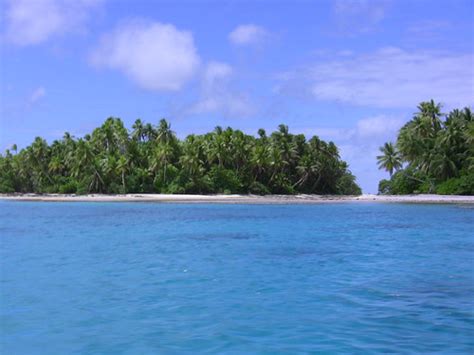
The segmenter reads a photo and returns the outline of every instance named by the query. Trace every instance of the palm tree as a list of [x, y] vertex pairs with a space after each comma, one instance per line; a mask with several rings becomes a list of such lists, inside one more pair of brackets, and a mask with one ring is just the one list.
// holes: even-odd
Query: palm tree
[[146, 137], [147, 141], [151, 141], [155, 140], [157, 135], [156, 131], [153, 126], [149, 123], [147, 123], [144, 127], [144, 137]]
[[[462, 110], [453, 110], [447, 115], [441, 113], [441, 106], [432, 100], [428, 102], [422, 102], [418, 107], [418, 111], [411, 120], [400, 129], [397, 141], [398, 152], [387, 144], [382, 149], [383, 155], [377, 157], [380, 168], [384, 168], [391, 172], [400, 168], [401, 159], [408, 163], [407, 167], [400, 176], [418, 183], [412, 184], [414, 189], [426, 189], [428, 184], [430, 191], [435, 191], [436, 185], [452, 178], [462, 179], [448, 186], [454, 193], [461, 186], [465, 193], [474, 193], [468, 184], [463, 181], [473, 180], [469, 175], [474, 172], [474, 128], [472, 124], [474, 117], [470, 109], [466, 108]], [[452, 186], [457, 186], [455, 190]]]
[[474, 120], [469, 122], [466, 126], [466, 129], [464, 133], [464, 137], [468, 145], [468, 150], [466, 162], [467, 168], [470, 171], [474, 172]]
[[128, 172], [129, 168], [129, 159], [124, 155], [122, 155], [117, 162], [116, 166], [116, 170], [118, 174], [119, 173], [121, 177], [122, 187], [124, 194], [126, 191], [126, 187], [125, 176]]
[[430, 160], [429, 170], [434, 177], [442, 181], [447, 179], [456, 175], [458, 170], [456, 164], [452, 159], [452, 158], [447, 150], [441, 148], [437, 152], [433, 154], [432, 158]]
[[274, 149], [280, 154], [280, 158], [282, 162], [281, 169], [282, 167], [282, 172], [289, 171], [295, 166], [298, 159], [298, 153], [297, 148], [293, 140], [293, 135], [289, 134], [288, 126], [281, 124], [278, 127], [278, 131], [272, 134], [272, 140], [274, 145]]
[[155, 152], [151, 162], [151, 171], [155, 173], [161, 168], [163, 172], [163, 184], [166, 184], [167, 169], [170, 164], [171, 160], [173, 157], [173, 147], [169, 144], [163, 144], [158, 146], [155, 150]]
[[137, 119], [134, 123], [132, 127], [133, 131], [132, 132], [132, 139], [136, 141], [141, 142], [144, 138], [146, 133], [145, 128], [141, 119]]
[[212, 132], [202, 135], [192, 135], [180, 142], [165, 119], [161, 120], [156, 128], [137, 119], [129, 132], [119, 118], [109, 117], [102, 125], [80, 139], [76, 139], [68, 133], [50, 145], [39, 137], [28, 147], [13, 155], [10, 151], [0, 155], [0, 191], [44, 192], [56, 192], [76, 189], [76, 193], [89, 192], [113, 193], [170, 191], [177, 192], [215, 192], [227, 190], [246, 189], [253, 191], [286, 193], [316, 191], [329, 191], [337, 194], [337, 187], [340, 180], [349, 181], [351, 176], [347, 166], [341, 162], [335, 144], [322, 142], [317, 137], [307, 142], [304, 136], [290, 134], [287, 125], [280, 125], [277, 131], [269, 135], [262, 129], [258, 130], [258, 137], [245, 134], [240, 130], [218, 127]]
[[259, 179], [268, 169], [271, 164], [270, 150], [267, 145], [258, 145], [253, 148], [251, 155], [250, 163], [254, 172], [254, 180]]
[[175, 139], [175, 135], [173, 131], [171, 130], [171, 126], [165, 119], [161, 119], [159, 123], [158, 127], [156, 131], [156, 138], [157, 142], [162, 143], [169, 144]]
[[189, 135], [186, 139], [184, 147], [183, 154], [180, 159], [180, 163], [184, 170], [188, 173], [190, 177], [195, 178], [202, 170], [202, 166], [203, 162], [200, 157], [200, 143], [194, 135]]
[[432, 129], [435, 133], [441, 129], [441, 122], [440, 118], [442, 114], [441, 111], [441, 107], [442, 107], [440, 103], [435, 103], [433, 99], [429, 101], [420, 103], [418, 106], [419, 113], [417, 113], [418, 116], [424, 118], [428, 118]]
[[45, 180], [48, 180], [52, 185], [53, 181], [48, 171], [49, 157], [49, 148], [47, 142], [43, 139], [39, 137], [36, 137], [32, 145], [27, 149], [27, 153], [28, 159], [33, 171], [33, 175], [35, 176], [34, 185], [39, 193], [45, 183]]
[[90, 146], [90, 143], [81, 139], [77, 142], [77, 148], [75, 152], [75, 158], [73, 164], [72, 171], [72, 175], [77, 178], [86, 177], [89, 179], [88, 192], [92, 191], [95, 186], [97, 192], [101, 190], [100, 187], [105, 185], [101, 172], [99, 168], [99, 157], [95, 155]]
[[221, 169], [224, 165], [226, 154], [226, 148], [225, 139], [222, 128], [218, 125], [214, 130], [214, 132], [208, 136], [208, 138], [205, 143], [205, 150], [207, 157], [208, 163], [212, 165], [215, 161]]
[[52, 157], [48, 165], [48, 171], [52, 174], [58, 175], [57, 174], [61, 175], [63, 172], [65, 168], [64, 164], [62, 160], [59, 156], [56, 156]]
[[312, 182], [312, 186], [311, 193], [315, 189], [321, 177], [321, 163], [315, 160], [309, 155], [305, 155], [300, 161], [297, 167], [297, 171], [299, 176], [299, 180], [295, 184], [294, 186], [303, 186], [309, 182]]
[[399, 170], [402, 166], [402, 161], [399, 152], [395, 149], [394, 145], [390, 142], [391, 143], [385, 143], [384, 146], [379, 148], [382, 155], [377, 156], [378, 166], [379, 164], [379, 169], [384, 169], [389, 172], [390, 176], [392, 176], [394, 171]]
[[249, 154], [248, 149], [247, 141], [245, 136], [242, 131], [237, 130], [233, 132], [231, 140], [232, 159], [234, 168], [237, 172], [242, 169], [246, 162]]

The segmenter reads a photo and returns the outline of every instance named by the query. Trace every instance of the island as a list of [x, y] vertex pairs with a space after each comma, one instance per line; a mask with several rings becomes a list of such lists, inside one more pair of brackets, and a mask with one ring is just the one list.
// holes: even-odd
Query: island
[[110, 117], [90, 134], [78, 139], [65, 132], [63, 138], [48, 144], [44, 138], [37, 137], [31, 145], [19, 151], [15, 145], [0, 157], [0, 193], [36, 193], [89, 194], [93, 193], [110, 194], [143, 193], [186, 194], [295, 194], [299, 193], [314, 194], [359, 195], [361, 191], [346, 162], [340, 159], [338, 147], [332, 142], [326, 142], [315, 136], [308, 140], [302, 134], [292, 135], [285, 124], [279, 125], [278, 130], [267, 136], [265, 130], [259, 129], [257, 138], [231, 128], [216, 127], [214, 131], [201, 135], [191, 134], [181, 141], [164, 118], [155, 126], [136, 119], [131, 132], [126, 129], [121, 119]]

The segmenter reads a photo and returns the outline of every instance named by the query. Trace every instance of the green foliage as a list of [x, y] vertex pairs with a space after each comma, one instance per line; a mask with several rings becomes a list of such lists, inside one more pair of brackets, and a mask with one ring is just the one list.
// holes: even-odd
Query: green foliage
[[436, 191], [438, 194], [445, 195], [458, 194], [462, 194], [459, 192], [460, 188], [460, 179], [456, 178], [452, 178], [445, 181], [438, 185]]
[[379, 193], [385, 195], [392, 194], [392, 184], [391, 180], [383, 179], [379, 182], [378, 189]]
[[[422, 102], [418, 107], [418, 111], [411, 120], [401, 128], [395, 146], [388, 142], [380, 149], [383, 154], [377, 157], [380, 168], [388, 171], [391, 176], [390, 181], [382, 180], [379, 185], [379, 193], [386, 194], [436, 193], [443, 194], [474, 194], [472, 187], [472, 173], [474, 169], [474, 116], [470, 109], [454, 110], [447, 115], [441, 114], [441, 106], [432, 100], [428, 102]], [[402, 169], [403, 162], [407, 168]]]
[[15, 192], [15, 188], [11, 185], [10, 185], [8, 181], [5, 181], [0, 184], [0, 193], [13, 193]]
[[249, 187], [249, 191], [251, 194], [262, 195], [266, 195], [271, 193], [268, 187], [257, 181], [253, 181]]
[[130, 133], [119, 118], [110, 117], [90, 134], [78, 139], [65, 132], [64, 138], [49, 144], [38, 136], [31, 145], [14, 154], [9, 151], [0, 156], [0, 192], [73, 193], [79, 194], [96, 193], [118, 194], [127, 193], [197, 193], [201, 194], [218, 193], [288, 194], [299, 193], [328, 194], [360, 194], [360, 190], [346, 163], [340, 159], [337, 147], [331, 142], [327, 143], [314, 136], [308, 142], [303, 135], [292, 135], [286, 125], [279, 125], [278, 130], [268, 135], [260, 129], [258, 137], [247, 135], [239, 130], [218, 127], [212, 132], [202, 135], [190, 135], [183, 140], [178, 139], [166, 120], [161, 120], [157, 126], [145, 124], [140, 120], [135, 121]]
[[409, 175], [406, 171], [402, 170], [397, 172], [393, 174], [390, 180], [382, 180], [379, 184], [379, 193], [386, 194], [408, 194], [415, 193], [419, 188], [422, 182], [416, 179]]
[[77, 192], [78, 188], [78, 184], [76, 181], [72, 180], [73, 181], [69, 181], [59, 186], [58, 191], [59, 193], [64, 194], [74, 194]]
[[213, 191], [219, 193], [238, 193], [243, 192], [243, 187], [239, 177], [234, 170], [227, 169], [221, 168], [218, 166], [213, 166], [210, 170], [209, 177], [213, 184]]
[[416, 191], [415, 189], [413, 192], [415, 193], [424, 194], [434, 193], [436, 188], [434, 182], [431, 180], [425, 180], [425, 181], [419, 184]]
[[411, 169], [406, 169], [398, 172], [394, 174], [391, 180], [391, 194], [408, 194], [415, 193], [415, 191], [419, 191], [420, 186], [424, 183], [423, 180], [419, 179], [415, 172]]
[[184, 187], [176, 183], [173, 183], [169, 184], [164, 192], [166, 193], [173, 194], [184, 194], [185, 192], [185, 191]]
[[346, 174], [339, 178], [337, 185], [337, 188], [340, 193], [344, 195], [360, 195], [362, 192], [360, 188], [356, 183], [355, 181], [355, 177], [351, 174]]
[[454, 194], [459, 195], [474, 195], [474, 173], [470, 173], [472, 174], [467, 174], [462, 176], [458, 178], [452, 178], [445, 181], [438, 185], [436, 191], [438, 194], [445, 195], [450, 195]]
[[400, 169], [402, 166], [402, 162], [400, 154], [396, 149], [392, 143], [385, 143], [384, 146], [379, 149], [382, 155], [377, 156], [378, 163], [380, 169], [382, 168], [386, 170], [392, 175], [394, 171]]

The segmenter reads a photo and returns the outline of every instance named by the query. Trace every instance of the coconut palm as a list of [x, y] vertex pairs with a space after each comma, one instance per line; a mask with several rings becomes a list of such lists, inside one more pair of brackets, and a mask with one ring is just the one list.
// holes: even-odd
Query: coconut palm
[[449, 179], [455, 179], [441, 189], [445, 194], [448, 187], [454, 192], [465, 191], [462, 193], [474, 194], [474, 189], [469, 182], [474, 180], [474, 176], [469, 175], [474, 172], [474, 126], [470, 126], [474, 120], [471, 110], [467, 108], [460, 110], [455, 109], [446, 115], [441, 112], [441, 105], [432, 101], [422, 102], [418, 107], [418, 111], [411, 120], [400, 129], [397, 140], [398, 156], [396, 151], [386, 144], [382, 155], [378, 157], [379, 167], [393, 171], [401, 168], [393, 164], [401, 158], [406, 164], [406, 168], [402, 170], [404, 174], [397, 174], [391, 180], [396, 188], [392, 189], [392, 193], [397, 193], [396, 189], [398, 187], [406, 193], [406, 187], [410, 185], [413, 190], [436, 191], [437, 187]]
[[175, 139], [175, 135], [173, 131], [171, 130], [171, 126], [165, 119], [161, 119], [159, 123], [158, 127], [156, 130], [156, 141], [160, 143], [169, 144]]
[[151, 171], [155, 173], [155, 175], [158, 170], [162, 170], [163, 185], [166, 181], [167, 170], [170, 164], [173, 157], [173, 149], [171, 144], [163, 144], [156, 147], [151, 163]]
[[[338, 181], [353, 181], [353, 177], [340, 159], [337, 148], [333, 143], [326, 143], [316, 138], [307, 142], [304, 135], [292, 135], [286, 125], [280, 125], [277, 131], [267, 135], [263, 129], [258, 130], [258, 136], [252, 136], [238, 130], [218, 126], [213, 132], [202, 135], [190, 135], [183, 141], [179, 141], [167, 120], [161, 119], [157, 127], [138, 119], [134, 123], [130, 132], [125, 127], [121, 119], [110, 116], [102, 125], [78, 140], [67, 132], [62, 138], [49, 145], [44, 139], [38, 137], [31, 145], [19, 151], [8, 151], [0, 157], [0, 191], [43, 192], [69, 191], [79, 193], [98, 193], [155, 192], [167, 191], [178, 192], [208, 192], [229, 191], [233, 192], [252, 191], [283, 193], [320, 191], [331, 193], [347, 192], [338, 188]], [[354, 184], [354, 193], [359, 188]]]
[[321, 163], [313, 158], [309, 155], [305, 155], [300, 161], [298, 167], [297, 165], [297, 170], [299, 177], [298, 181], [295, 184], [295, 186], [304, 186], [307, 184], [311, 185], [311, 190], [314, 191], [320, 180], [321, 176]]
[[133, 130], [131, 135], [132, 139], [139, 142], [143, 141], [144, 138], [146, 134], [145, 128], [141, 119], [137, 119], [134, 123], [132, 127]]
[[390, 176], [392, 176], [394, 171], [399, 170], [402, 166], [402, 161], [399, 153], [391, 142], [383, 144], [385, 145], [379, 149], [382, 155], [377, 156], [378, 166], [379, 164], [379, 169], [384, 169], [389, 172]]
[[121, 177], [123, 192], [126, 192], [126, 182], [125, 178], [127, 173], [128, 173], [130, 165], [130, 161], [125, 155], [121, 155], [119, 159], [116, 164], [116, 169], [117, 173], [119, 173]]

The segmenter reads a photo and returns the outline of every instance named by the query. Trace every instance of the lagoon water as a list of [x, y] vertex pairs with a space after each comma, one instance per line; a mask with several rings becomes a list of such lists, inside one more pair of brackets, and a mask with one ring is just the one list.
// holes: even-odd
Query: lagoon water
[[372, 353], [385, 352], [408, 353], [472, 353], [474, 349], [474, 212], [473, 206], [352, 203], [309, 205], [235, 205], [124, 203], [57, 203], [0, 201], [0, 352], [6, 354], [49, 354], [94, 353], [98, 354], [205, 353]]

